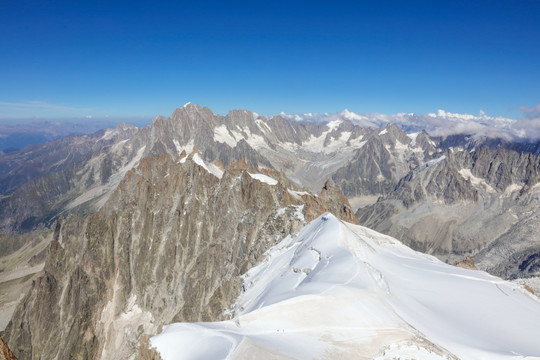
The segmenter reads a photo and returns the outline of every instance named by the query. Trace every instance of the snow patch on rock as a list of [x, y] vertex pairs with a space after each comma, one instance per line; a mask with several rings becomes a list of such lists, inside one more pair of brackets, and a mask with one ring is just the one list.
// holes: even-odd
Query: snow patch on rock
[[413, 146], [416, 146], [416, 141], [417, 137], [419, 134], [419, 132], [415, 132], [417, 133], [411, 133], [406, 135], [411, 139], [411, 144], [409, 145]]
[[258, 173], [254, 173], [254, 174], [248, 172], [251, 178], [255, 179], [259, 181], [273, 186], [276, 185], [277, 185], [278, 181], [274, 179], [269, 176], [262, 174]]
[[235, 137], [230, 133], [226, 125], [224, 124], [214, 129], [214, 141], [221, 143], [226, 143], [227, 145], [231, 147], [235, 147], [237, 143], [237, 141]]
[[216, 165], [211, 163], [206, 163], [196, 152], [193, 156], [193, 161], [200, 166], [206, 170], [206, 171], [220, 179], [222, 178], [224, 171]]
[[465, 179], [470, 181], [473, 185], [477, 186], [481, 186], [485, 188], [485, 190], [489, 193], [496, 193], [496, 190], [488, 184], [487, 183], [484, 179], [476, 177], [473, 175], [470, 169], [462, 169], [458, 171], [461, 176]]

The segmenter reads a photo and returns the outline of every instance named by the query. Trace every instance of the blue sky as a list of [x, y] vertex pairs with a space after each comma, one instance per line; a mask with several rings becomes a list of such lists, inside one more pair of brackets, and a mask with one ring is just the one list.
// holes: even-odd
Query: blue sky
[[0, 118], [134, 117], [152, 117], [158, 114], [167, 115], [188, 101], [208, 106], [215, 112], [224, 114], [230, 109], [245, 108], [265, 114], [340, 111], [347, 108], [358, 113], [432, 112], [441, 109], [453, 112], [478, 114], [480, 109], [493, 116], [520, 117], [520, 106], [536, 107], [540, 102], [540, 1], [336, 1], [319, 3], [310, 1], [243, 1], [200, 2], [36, 1], [2, 0], [0, 9]]

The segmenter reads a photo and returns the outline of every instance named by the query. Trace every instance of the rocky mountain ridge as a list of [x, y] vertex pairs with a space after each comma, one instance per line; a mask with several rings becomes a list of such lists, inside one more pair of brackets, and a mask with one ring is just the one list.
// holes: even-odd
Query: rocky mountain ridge
[[[151, 125], [138, 129], [128, 125], [80, 137], [74, 136], [0, 157], [0, 229], [6, 233], [25, 233], [17, 238], [22, 242], [0, 258], [0, 264], [22, 275], [9, 294], [31, 287], [15, 311], [5, 339], [20, 358], [107, 358], [112, 353], [132, 358], [145, 335], [154, 334], [160, 325], [174, 321], [218, 320], [239, 291], [238, 275], [258, 262], [262, 253], [282, 237], [327, 210], [350, 222], [357, 222], [348, 200], [353, 203], [362, 224], [391, 235], [418, 249], [455, 264], [470, 255], [477, 267], [509, 279], [539, 276], [538, 209], [540, 197], [538, 156], [499, 148], [470, 150], [462, 140], [436, 139], [423, 132], [407, 134], [392, 123], [381, 129], [364, 128], [340, 119], [326, 124], [299, 123], [277, 116], [268, 119], [245, 110], [235, 110], [224, 116], [213, 114], [210, 109], [188, 103], [168, 117], [157, 117]], [[318, 197], [311, 193], [323, 187]], [[65, 324], [51, 330], [50, 324]]]
[[170, 118], [157, 117], [151, 125], [139, 129], [123, 125], [114, 130], [107, 130], [92, 135], [74, 136], [6, 155], [0, 157], [0, 210], [0, 231], [5, 232], [29, 231], [40, 224], [49, 224], [62, 212], [75, 210], [86, 214], [99, 209], [127, 171], [135, 166], [144, 156], [158, 156], [166, 153], [177, 157], [183, 150], [190, 152], [196, 145], [207, 162], [217, 160], [225, 164], [241, 159], [254, 169], [271, 168], [281, 170], [298, 185], [317, 192], [338, 169], [346, 167], [349, 161], [367, 156], [371, 159], [371, 166], [359, 165], [367, 181], [348, 182], [347, 177], [354, 173], [355, 169], [343, 170], [334, 176], [334, 182], [348, 194], [378, 195], [382, 191], [387, 192], [411, 165], [404, 163], [412, 159], [411, 164], [421, 163], [434, 154], [433, 146], [423, 133], [414, 140], [392, 124], [382, 130], [363, 128], [348, 121], [337, 120], [325, 125], [294, 122], [278, 116], [267, 119], [246, 110], [235, 110], [224, 116], [213, 114], [210, 109], [189, 103], [175, 111]]
[[531, 277], [540, 276], [540, 265], [538, 261], [540, 252], [540, 226], [536, 215], [540, 209], [540, 158], [530, 153], [521, 153], [501, 148], [492, 149], [483, 147], [471, 152], [464, 151], [456, 152], [448, 149], [443, 156], [417, 171], [412, 171], [404, 177], [393, 191], [380, 198], [377, 203], [358, 210], [357, 215], [362, 223], [376, 230], [395, 236], [416, 249], [434, 254], [443, 259], [455, 263], [467, 255], [471, 255], [478, 267], [505, 278]]
[[[254, 169], [277, 169], [298, 185], [314, 191], [320, 189], [328, 178], [332, 178], [337, 187], [348, 196], [355, 209], [360, 208], [362, 218], [380, 230], [398, 237], [398, 229], [408, 229], [400, 236], [417, 249], [444, 253], [456, 251], [457, 257], [477, 251], [466, 244], [468, 236], [454, 236], [455, 224], [442, 227], [442, 237], [438, 233], [440, 229], [430, 224], [411, 231], [408, 224], [378, 225], [383, 216], [390, 220], [389, 211], [399, 211], [394, 206], [380, 205], [366, 208], [382, 196], [380, 203], [388, 204], [395, 200], [407, 209], [432, 197], [436, 203], [454, 204], [453, 213], [476, 214], [479, 210], [458, 209], [458, 201], [477, 202], [494, 192], [485, 187], [483, 196], [472, 182], [485, 177], [493, 191], [512, 192], [514, 188], [527, 189], [537, 182], [536, 169], [523, 171], [527, 158], [535, 157], [527, 153], [506, 151], [502, 148], [483, 150], [477, 138], [456, 135], [446, 138], [433, 138], [424, 132], [407, 134], [392, 123], [381, 129], [363, 128], [348, 121], [336, 120], [326, 124], [299, 123], [277, 116], [266, 118], [245, 110], [234, 110], [223, 116], [214, 114], [208, 108], [188, 103], [168, 117], [157, 117], [152, 125], [139, 129], [125, 125], [91, 135], [71, 137], [3, 156], [0, 160], [0, 175], [3, 192], [0, 196], [0, 229], [4, 232], [25, 232], [45, 224], [49, 227], [59, 215], [75, 211], [84, 214], [92, 213], [102, 206], [126, 173], [146, 156], [177, 155], [197, 147], [205, 161], [219, 161], [226, 165], [241, 158]], [[501, 229], [479, 236], [480, 247], [492, 242]], [[484, 223], [503, 210], [494, 204], [479, 223]], [[429, 175], [428, 183], [418, 186], [412, 184], [423, 178], [426, 168], [430, 174], [441, 168], [435, 175]], [[434, 249], [421, 245], [428, 237], [439, 243]], [[441, 210], [435, 217], [454, 217]], [[421, 211], [431, 211], [426, 202]], [[487, 170], [480, 166], [493, 166]], [[456, 242], [456, 247], [447, 243]], [[524, 223], [532, 222], [523, 218]], [[480, 158], [470, 158], [469, 154]]]
[[204, 161], [196, 150], [189, 155], [144, 157], [138, 166], [129, 171], [99, 211], [84, 220], [71, 215], [57, 222], [43, 272], [19, 305], [4, 335], [12, 350], [22, 359], [83, 358], [87, 359], [110, 358], [113, 354], [122, 358], [135, 358], [142, 334], [155, 334], [160, 325], [173, 321], [218, 320], [241, 289], [240, 274], [257, 262], [262, 254], [282, 236], [295, 231], [307, 221], [329, 210], [350, 221], [357, 221], [344, 196], [336, 197], [337, 191], [330, 181], [318, 197], [295, 188], [293, 184], [276, 180], [281, 174], [274, 172], [258, 173], [243, 161], [231, 162], [227, 168]]

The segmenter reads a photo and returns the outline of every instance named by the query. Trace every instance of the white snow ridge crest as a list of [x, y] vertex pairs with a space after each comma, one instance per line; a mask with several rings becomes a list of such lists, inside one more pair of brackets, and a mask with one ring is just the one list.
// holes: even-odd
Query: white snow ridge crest
[[290, 359], [324, 358], [335, 359], [532, 359], [540, 356], [540, 302], [518, 286], [482, 272], [449, 266], [431, 256], [416, 252], [392, 238], [360, 226], [346, 223], [327, 213], [312, 221], [297, 236], [287, 237], [267, 252], [265, 260], [245, 273], [242, 293], [232, 308], [233, 320], [210, 323], [176, 323], [165, 327], [162, 333], [151, 338], [151, 344], [158, 349], [163, 359], [250, 359], [257, 358]]

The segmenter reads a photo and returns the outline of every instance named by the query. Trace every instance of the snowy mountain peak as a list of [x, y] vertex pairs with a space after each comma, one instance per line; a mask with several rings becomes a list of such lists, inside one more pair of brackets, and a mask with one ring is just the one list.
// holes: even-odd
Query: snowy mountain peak
[[248, 358], [254, 354], [270, 354], [275, 358], [337, 358], [388, 359], [392, 358], [467, 359], [477, 358], [510, 359], [519, 356], [540, 356], [540, 347], [537, 338], [540, 320], [540, 302], [518, 286], [482, 272], [457, 268], [443, 263], [431, 256], [415, 252], [394, 239], [360, 226], [343, 222], [327, 212], [311, 222], [296, 236], [288, 236], [268, 251], [264, 260], [245, 274], [240, 296], [231, 308], [232, 320], [215, 323], [178, 323], [167, 326], [161, 334], [150, 339], [164, 359], [191, 358]]

